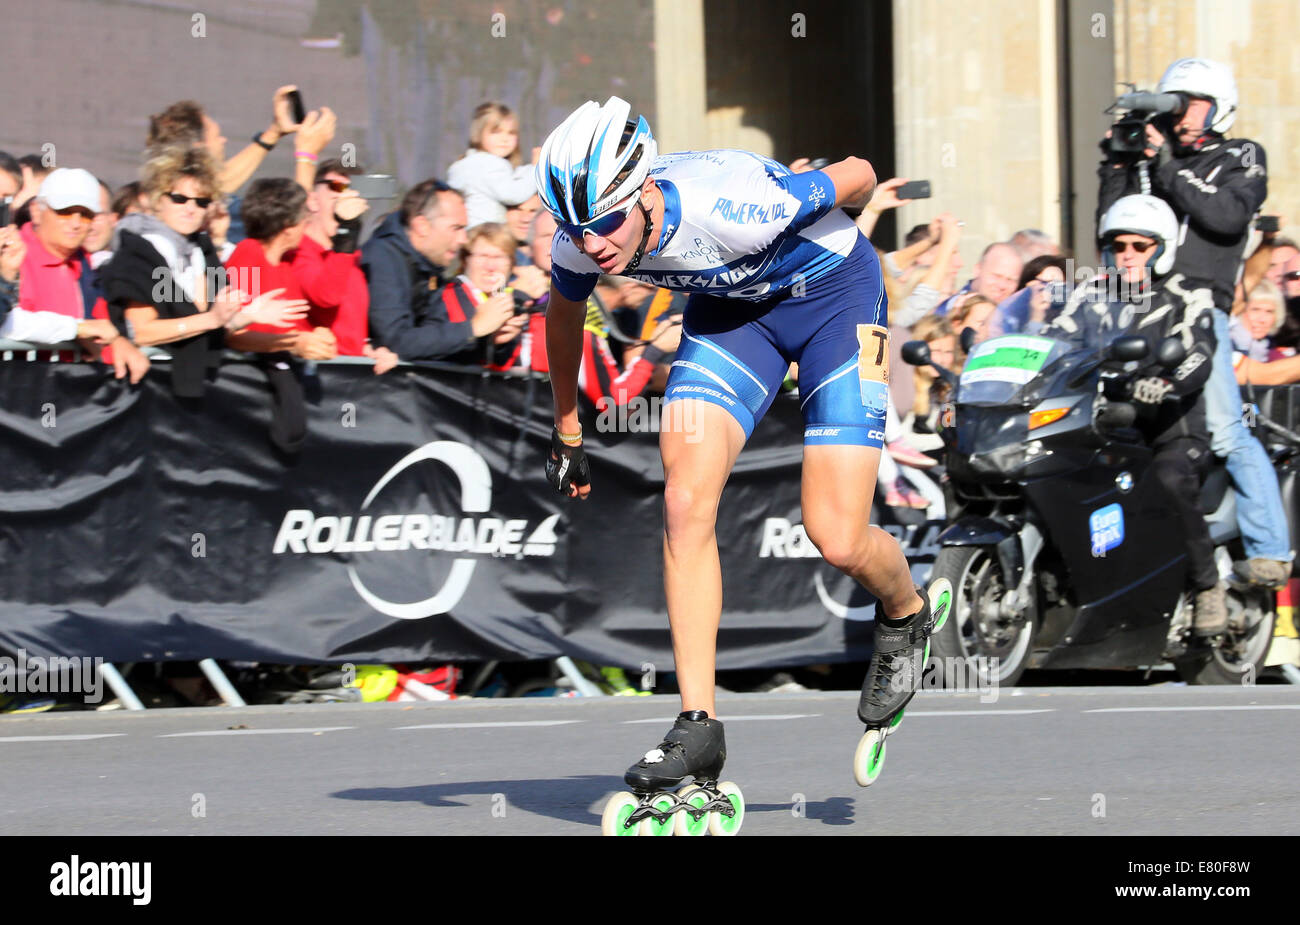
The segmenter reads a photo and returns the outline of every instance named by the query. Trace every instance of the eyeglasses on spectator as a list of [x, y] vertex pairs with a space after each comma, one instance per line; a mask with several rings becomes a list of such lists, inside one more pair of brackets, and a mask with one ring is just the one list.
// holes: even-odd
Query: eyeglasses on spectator
[[194, 202], [200, 209], [206, 209], [212, 203], [213, 198], [209, 196], [193, 197], [186, 196], [175, 192], [168, 192], [166, 195], [171, 201], [177, 205], [183, 206], [189, 202]]

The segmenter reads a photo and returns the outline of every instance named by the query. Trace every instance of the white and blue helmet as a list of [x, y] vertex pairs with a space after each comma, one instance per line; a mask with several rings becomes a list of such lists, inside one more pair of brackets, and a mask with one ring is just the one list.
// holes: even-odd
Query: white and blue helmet
[[627, 200], [641, 187], [658, 152], [656, 142], [644, 117], [631, 121], [629, 104], [621, 98], [611, 97], [603, 106], [593, 101], [586, 102], [565, 119], [546, 139], [535, 167], [535, 180], [542, 203], [561, 225], [584, 227]]

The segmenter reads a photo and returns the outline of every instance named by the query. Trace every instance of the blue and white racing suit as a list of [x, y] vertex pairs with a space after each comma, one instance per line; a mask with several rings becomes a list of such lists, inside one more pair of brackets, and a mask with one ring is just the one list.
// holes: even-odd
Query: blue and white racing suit
[[[684, 315], [682, 341], [670, 373], [665, 400], [697, 399], [721, 406], [740, 423], [747, 439], [777, 393], [791, 362], [798, 362], [805, 444], [882, 445], [888, 397], [888, 321], [881, 269], [874, 249], [843, 211], [834, 207], [835, 187], [823, 171], [796, 173], [769, 158], [738, 150], [712, 150], [659, 155], [650, 171], [665, 199], [664, 226], [658, 248], [646, 254], [631, 277], [671, 290], [691, 293]], [[553, 281], [561, 296], [582, 303], [594, 288], [600, 269], [560, 230], [553, 241]]]

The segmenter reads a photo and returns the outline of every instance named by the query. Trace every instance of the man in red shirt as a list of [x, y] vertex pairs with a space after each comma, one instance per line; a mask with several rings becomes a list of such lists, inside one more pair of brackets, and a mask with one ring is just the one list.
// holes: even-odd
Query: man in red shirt
[[[91, 317], [100, 300], [98, 287], [82, 245], [100, 208], [100, 183], [86, 170], [62, 168], [52, 171], [41, 184], [32, 206], [32, 221], [24, 225], [19, 232], [25, 252], [18, 278], [18, 302], [0, 327], [0, 337], [34, 343], [50, 344], [78, 340], [90, 354], [113, 364], [118, 379], [129, 373], [132, 383], [138, 382], [149, 369], [149, 359], [105, 317]], [[111, 356], [103, 353], [103, 347], [112, 344]]]
[[361, 172], [357, 167], [345, 167], [339, 160], [326, 160], [319, 165], [312, 190], [305, 199], [308, 216], [302, 241], [289, 257], [294, 274], [311, 308], [309, 316], [313, 325], [328, 327], [336, 338], [338, 353], [345, 356], [366, 356], [375, 359], [375, 373], [380, 374], [396, 366], [398, 356], [385, 347], [371, 348], [368, 338], [369, 290], [360, 262], [359, 242], [361, 218], [369, 204], [350, 188], [350, 177]]
[[[248, 237], [237, 246], [225, 264], [229, 284], [246, 293], [249, 298], [281, 289], [280, 298], [291, 301], [305, 299], [303, 289], [291, 266], [289, 254], [303, 241], [306, 219], [306, 193], [299, 184], [287, 178], [256, 180], [243, 201], [243, 217]], [[295, 321], [291, 330], [256, 323], [227, 336], [227, 344], [235, 350], [266, 353], [288, 351], [306, 360], [330, 360], [338, 354], [337, 341], [332, 330], [305, 318]]]

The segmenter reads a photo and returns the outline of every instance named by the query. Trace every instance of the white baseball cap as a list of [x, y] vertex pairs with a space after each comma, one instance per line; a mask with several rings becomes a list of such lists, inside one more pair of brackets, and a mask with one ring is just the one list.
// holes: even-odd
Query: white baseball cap
[[51, 172], [41, 184], [37, 197], [56, 211], [76, 206], [82, 206], [97, 214], [101, 211], [101, 188], [97, 179], [87, 170], [76, 168], [60, 168]]

